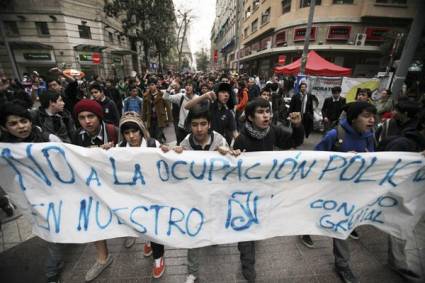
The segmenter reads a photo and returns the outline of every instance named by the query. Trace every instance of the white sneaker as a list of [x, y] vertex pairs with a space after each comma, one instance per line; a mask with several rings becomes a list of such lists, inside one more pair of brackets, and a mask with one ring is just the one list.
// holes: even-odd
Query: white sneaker
[[194, 283], [196, 280], [197, 279], [194, 275], [190, 274], [189, 274], [186, 279], [185, 283]]
[[86, 274], [85, 279], [86, 282], [89, 282], [93, 280], [97, 277], [112, 263], [113, 259], [111, 255], [108, 255], [107, 259], [105, 263], [101, 263], [96, 260], [95, 264], [90, 268]]

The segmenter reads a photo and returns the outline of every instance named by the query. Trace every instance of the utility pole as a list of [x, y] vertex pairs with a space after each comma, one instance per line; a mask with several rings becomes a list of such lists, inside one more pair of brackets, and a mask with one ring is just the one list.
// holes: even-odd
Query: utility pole
[[418, 44], [420, 40], [425, 23], [425, 18], [423, 15], [425, 8], [425, 1], [416, 1], [417, 4], [415, 17], [413, 21], [404, 46], [400, 60], [399, 66], [397, 68], [391, 90], [397, 100], [400, 93], [403, 84], [406, 78], [409, 66], [412, 60]]
[[304, 47], [302, 56], [301, 60], [300, 75], [304, 75], [307, 62], [308, 49], [309, 47], [311, 30], [313, 21], [315, 5], [316, 0], [310, 0], [310, 6], [308, 20], [306, 32], [305, 36]]
[[180, 35], [180, 30], [183, 29], [183, 35], [181, 39], [180, 46], [178, 50], [178, 64], [177, 69], [179, 70], [181, 67], [182, 59], [182, 55], [183, 47], [186, 36], [188, 26], [192, 18], [189, 14], [192, 11], [190, 10], [188, 11], [186, 11], [183, 13], [180, 12], [180, 14], [183, 17], [181, 25], [178, 32]]

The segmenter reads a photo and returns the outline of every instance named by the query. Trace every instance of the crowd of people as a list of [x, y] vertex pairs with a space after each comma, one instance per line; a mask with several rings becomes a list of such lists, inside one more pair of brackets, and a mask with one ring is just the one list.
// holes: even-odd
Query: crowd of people
[[[165, 152], [172, 150], [178, 153], [188, 150], [213, 151], [237, 156], [246, 152], [296, 149], [313, 131], [314, 109], [317, 105], [317, 98], [309, 92], [307, 82], [300, 83], [298, 92], [293, 92], [290, 80], [281, 81], [275, 76], [262, 85], [257, 78], [233, 74], [148, 74], [127, 78], [116, 81], [94, 77], [92, 81], [85, 81], [68, 75], [54, 67], [48, 80], [40, 77], [37, 72], [27, 76], [25, 83], [9, 79], [2, 74], [0, 78], [0, 141], [9, 143], [28, 142], [63, 142], [85, 147], [99, 147], [107, 150], [113, 147], [156, 147]], [[315, 146], [315, 150], [347, 152], [400, 151], [422, 152], [425, 148], [425, 112], [419, 98], [406, 95], [392, 96], [389, 90], [382, 90], [379, 101], [371, 101], [371, 92], [367, 89], [358, 89], [355, 102], [347, 103], [341, 95], [341, 87], [333, 87], [331, 96], [325, 99], [321, 112], [325, 132], [320, 142]], [[334, 239], [335, 269], [344, 282], [359, 282], [350, 267], [350, 251], [347, 240]], [[390, 236], [391, 247], [390, 266], [405, 278], [420, 282], [420, 275], [408, 267], [404, 252], [405, 242]], [[47, 282], [59, 282], [61, 269], [63, 265], [63, 244], [48, 243]], [[113, 262], [113, 257], [109, 254], [106, 240], [94, 242], [97, 251], [95, 262], [85, 276], [86, 281], [92, 281]], [[255, 282], [255, 241], [238, 243], [243, 275], [248, 282]], [[145, 256], [153, 256], [152, 277], [160, 278], [165, 271], [164, 246], [153, 242], [146, 242], [143, 252]], [[190, 249], [188, 253], [188, 272], [187, 283], [194, 282], [199, 278], [199, 249]], [[8, 214], [13, 214], [13, 205], [3, 192], [0, 204]], [[164, 134], [164, 129], [173, 124], [176, 143]], [[314, 243], [309, 235], [303, 235], [299, 239], [307, 246], [314, 249]], [[127, 249], [134, 245], [135, 238], [126, 238], [123, 243]], [[351, 237], [358, 238], [358, 234], [354, 230]]]

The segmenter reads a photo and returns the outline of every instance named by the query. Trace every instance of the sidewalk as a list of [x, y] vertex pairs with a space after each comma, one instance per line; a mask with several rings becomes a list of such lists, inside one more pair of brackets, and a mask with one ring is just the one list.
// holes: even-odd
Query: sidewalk
[[[257, 242], [256, 270], [258, 278], [257, 282], [341, 282], [333, 269], [332, 239], [325, 237], [313, 236], [315, 247], [310, 249], [301, 244], [297, 237], [279, 237]], [[0, 281], [9, 283], [20, 282], [45, 282], [44, 271], [44, 265], [47, 254], [46, 243], [37, 237], [32, 237], [29, 224], [23, 216], [15, 220], [2, 225], [0, 236]], [[143, 242], [140, 238], [131, 249], [126, 249], [123, 245], [124, 239], [112, 239], [107, 241], [109, 249], [114, 258], [113, 264], [93, 282], [184, 282], [187, 272], [187, 250], [167, 248], [165, 254], [166, 270], [163, 277], [157, 280], [151, 278], [152, 258], [143, 258]], [[404, 282], [402, 278], [388, 268], [387, 264], [387, 235], [370, 226], [362, 226], [357, 229], [360, 235], [360, 240], [349, 239], [352, 256], [352, 268], [362, 282]], [[199, 282], [245, 282], [241, 274], [239, 255], [236, 244], [206, 247], [202, 251]], [[95, 249], [93, 243], [84, 245], [68, 245], [65, 259], [66, 263], [62, 276], [63, 282], [84, 282], [84, 276], [95, 260]], [[423, 218], [415, 229], [415, 240], [408, 248], [408, 254], [410, 261], [414, 263], [416, 270], [425, 274], [425, 218]], [[311, 148], [319, 139], [321, 135], [315, 135], [306, 140], [305, 148]]]

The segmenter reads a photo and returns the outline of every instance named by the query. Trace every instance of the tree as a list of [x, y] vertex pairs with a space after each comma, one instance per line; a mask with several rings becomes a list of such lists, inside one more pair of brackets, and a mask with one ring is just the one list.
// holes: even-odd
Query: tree
[[201, 51], [195, 53], [195, 57], [197, 69], [199, 71], [206, 72], [208, 68], [210, 62], [209, 57], [207, 51], [203, 48], [202, 47]]
[[[192, 10], [189, 10], [182, 12], [180, 10], [178, 11], [180, 18], [181, 16], [181, 21], [179, 25], [178, 33], [177, 37], [178, 41], [178, 63], [177, 68], [178, 70], [184, 68], [182, 67], [186, 67], [186, 64], [182, 64], [185, 62], [182, 63], [183, 51], [184, 42], [186, 38], [187, 31], [189, 27], [190, 22], [192, 21], [194, 17], [190, 14]], [[188, 62], [187, 65], [189, 65]]]
[[112, 17], [117, 17], [122, 18], [122, 22], [125, 32], [132, 42], [140, 42], [142, 46], [144, 54], [144, 62], [145, 66], [149, 66], [149, 55], [154, 54], [158, 56], [161, 69], [162, 65], [161, 59], [168, 55], [175, 42], [174, 31], [175, 18], [173, 0], [105, 0], [105, 5], [104, 10], [107, 16]]

